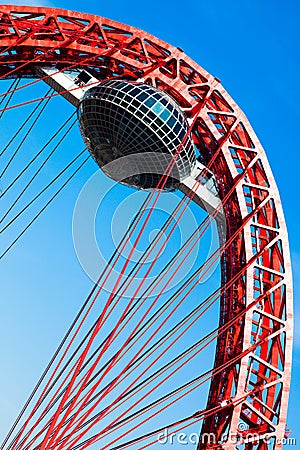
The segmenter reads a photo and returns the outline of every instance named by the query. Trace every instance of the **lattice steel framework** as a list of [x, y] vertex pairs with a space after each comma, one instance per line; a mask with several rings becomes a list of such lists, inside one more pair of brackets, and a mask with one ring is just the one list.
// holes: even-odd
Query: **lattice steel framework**
[[[86, 68], [102, 81], [116, 77], [130, 80], [141, 79], [169, 93], [179, 104], [190, 120], [199, 112], [193, 131], [193, 136], [200, 160], [211, 167], [217, 178], [221, 199], [237, 184], [224, 206], [226, 216], [228, 241], [241, 226], [243, 231], [233, 241], [222, 257], [222, 284], [235, 280], [221, 298], [220, 325], [224, 324], [239, 312], [245, 310], [244, 319], [221, 336], [217, 344], [215, 367], [223, 364], [254, 344], [252, 352], [213, 378], [210, 388], [208, 404], [210, 408], [227, 400], [227, 406], [218, 413], [204, 420], [202, 433], [214, 432], [220, 440], [222, 433], [238, 434], [240, 448], [254, 449], [282, 448], [276, 439], [284, 437], [290, 378], [292, 334], [292, 286], [288, 239], [280, 198], [265, 154], [246, 117], [221, 85], [219, 81], [188, 57], [180, 48], [176, 48], [138, 29], [96, 16], [50, 8], [13, 6], [0, 6], [0, 78], [35, 77], [36, 66], [55, 66], [58, 70], [70, 67]], [[247, 432], [259, 433], [260, 437], [247, 444], [243, 440], [244, 433], [240, 428], [248, 428]], [[233, 448], [233, 444], [223, 443], [217, 448]], [[272, 438], [268, 444], [262, 440], [267, 434]], [[199, 448], [209, 448], [209, 443], [201, 444]], [[254, 346], [259, 339], [263, 344]]]

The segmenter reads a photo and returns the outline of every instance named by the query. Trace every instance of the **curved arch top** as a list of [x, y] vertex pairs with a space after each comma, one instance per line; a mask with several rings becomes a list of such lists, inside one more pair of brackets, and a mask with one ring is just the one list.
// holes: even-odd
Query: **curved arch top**
[[[13, 6], [0, 5], [0, 77], [4, 79], [14, 77], [36, 77], [36, 66], [51, 65], [62, 71], [73, 67], [88, 67], [98, 79], [104, 80], [116, 77], [131, 80], [140, 79], [169, 93], [180, 105], [190, 119], [195, 118], [193, 136], [200, 161], [210, 166], [216, 177], [226, 217], [226, 239], [230, 244], [221, 259], [222, 285], [230, 285], [220, 298], [220, 326], [224, 324], [244, 310], [244, 318], [219, 336], [214, 367], [236, 360], [212, 379], [207, 406], [226, 405], [221, 411], [204, 420], [202, 433], [214, 433], [219, 441], [224, 433], [238, 436], [239, 445], [244, 445], [245, 431], [259, 434], [259, 440], [248, 444], [246, 448], [271, 448], [263, 441], [268, 435], [272, 448], [277, 449], [282, 447], [275, 438], [284, 438], [291, 367], [292, 337], [292, 282], [287, 232], [279, 195], [265, 152], [244, 114], [221, 85], [219, 81], [187, 56], [180, 48], [176, 48], [139, 29], [96, 16], [53, 8]], [[223, 442], [219, 448], [232, 448], [232, 443]], [[208, 444], [200, 444], [200, 448], [209, 448]], [[242, 421], [246, 427], [238, 427]], [[241, 354], [241, 359], [234, 359]]]

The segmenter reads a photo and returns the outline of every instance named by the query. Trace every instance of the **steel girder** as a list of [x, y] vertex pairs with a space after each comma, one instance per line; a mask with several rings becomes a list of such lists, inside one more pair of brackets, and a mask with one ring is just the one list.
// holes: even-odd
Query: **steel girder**
[[[216, 368], [245, 351], [239, 362], [231, 365], [212, 379], [207, 407], [224, 406], [218, 413], [203, 420], [202, 435], [213, 433], [219, 443], [218, 448], [232, 448], [236, 445], [225, 440], [224, 435], [237, 437], [238, 449], [281, 449], [280, 439], [284, 438], [290, 379], [292, 343], [292, 281], [287, 231], [279, 195], [265, 152], [245, 116], [216, 78], [209, 74], [182, 51], [138, 29], [97, 16], [51, 8], [0, 5], [0, 78], [35, 77], [37, 66], [52, 66], [60, 70], [74, 67], [87, 68], [100, 80], [116, 77], [134, 80], [139, 79], [157, 86], [175, 98], [190, 120], [198, 114], [193, 131], [193, 136], [200, 162], [210, 166], [216, 177], [226, 217], [226, 240], [231, 242], [221, 258], [222, 284], [229, 283], [230, 287], [222, 294], [220, 305], [220, 326], [224, 324], [244, 309], [245, 317], [218, 338], [215, 360]], [[210, 448], [210, 442], [199, 443], [199, 448]]]

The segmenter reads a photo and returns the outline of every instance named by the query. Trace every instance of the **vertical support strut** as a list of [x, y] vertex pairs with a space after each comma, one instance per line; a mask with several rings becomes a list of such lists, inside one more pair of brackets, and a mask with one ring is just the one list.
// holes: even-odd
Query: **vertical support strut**
[[[244, 319], [238, 326], [232, 328], [218, 339], [215, 361], [215, 368], [231, 359], [252, 344], [269, 339], [253, 352], [212, 380], [208, 401], [208, 408], [221, 404], [229, 407], [204, 420], [202, 433], [213, 433], [220, 448], [232, 448], [235, 443], [222, 441], [223, 433], [237, 437], [239, 448], [248, 450], [265, 449], [279, 450], [285, 430], [291, 367], [293, 326], [292, 283], [288, 238], [278, 190], [263, 149], [245, 116], [218, 81], [180, 50], [138, 29], [100, 17], [53, 8], [27, 7], [17, 7], [1, 5], [0, 10], [1, 49], [0, 62], [0, 78], [29, 76], [42, 78], [58, 91], [69, 101], [76, 107], [89, 84], [117, 77], [130, 80], [142, 79], [171, 95], [190, 119], [196, 109], [202, 109], [193, 131], [194, 142], [198, 152], [199, 163], [210, 167], [217, 183], [218, 195], [214, 195], [208, 180], [198, 187], [194, 197], [197, 203], [211, 213], [215, 210], [219, 197], [223, 200], [239, 176], [243, 174], [229, 199], [223, 205], [226, 226], [221, 233], [226, 232], [227, 241], [241, 225], [244, 229], [221, 257], [222, 281], [223, 286], [243, 267], [247, 271], [222, 296], [220, 304], [220, 325], [225, 323], [257, 299], [257, 304], [248, 310]], [[195, 173], [181, 184], [180, 188], [185, 195], [201, 172], [201, 166], [197, 165]], [[69, 68], [78, 67], [76, 76], [58, 75], [59, 67]], [[231, 400], [249, 394], [239, 405]], [[89, 79], [91, 66], [98, 76]], [[207, 449], [210, 445], [199, 443], [199, 449]], [[249, 439], [251, 433], [256, 436]]]

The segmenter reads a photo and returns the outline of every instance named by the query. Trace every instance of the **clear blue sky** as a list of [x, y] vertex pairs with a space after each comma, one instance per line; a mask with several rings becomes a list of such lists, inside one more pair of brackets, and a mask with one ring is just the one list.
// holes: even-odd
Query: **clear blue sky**
[[[300, 77], [299, 56], [299, 32], [300, 6], [296, 0], [285, 3], [277, 0], [220, 1], [200, 0], [187, 2], [153, 0], [150, 4], [132, 0], [126, 2], [111, 0], [107, 2], [51, 1], [27, 2], [27, 3], [75, 10], [100, 15], [138, 27], [176, 46], [180, 46], [189, 56], [222, 81], [224, 86], [246, 114], [265, 149], [279, 188], [287, 222], [294, 270], [295, 326], [294, 365], [288, 423], [300, 443], [298, 407], [300, 398], [300, 309], [299, 302], [300, 280], [299, 276], [300, 266], [299, 215], [298, 201], [299, 197], [299, 89], [297, 83]], [[1, 358], [3, 366], [0, 377], [0, 419], [6, 429], [25, 399], [37, 376], [46, 365], [59, 339], [74, 316], [91, 285], [90, 281], [78, 263], [72, 241], [72, 214], [77, 196], [84, 183], [94, 171], [93, 163], [89, 163], [82, 176], [70, 184], [60, 201], [54, 204], [34, 228], [16, 247], [2, 263], [1, 274], [2, 297], [0, 327]], [[20, 382], [20, 372], [22, 372], [22, 389], [16, 389]]]

